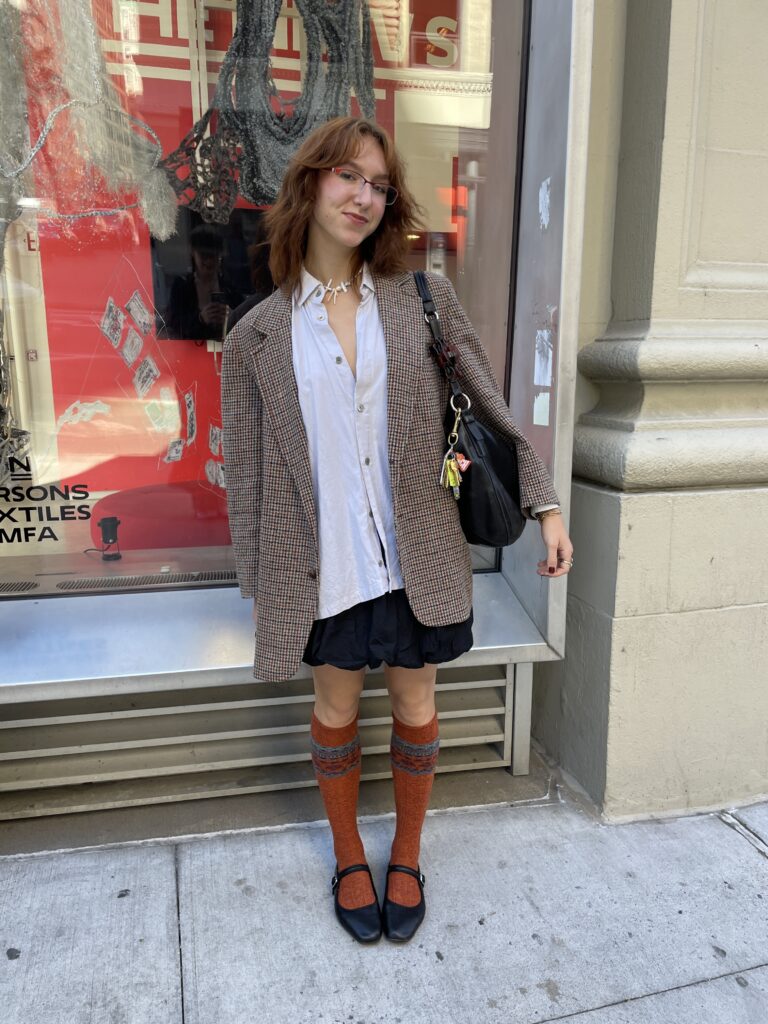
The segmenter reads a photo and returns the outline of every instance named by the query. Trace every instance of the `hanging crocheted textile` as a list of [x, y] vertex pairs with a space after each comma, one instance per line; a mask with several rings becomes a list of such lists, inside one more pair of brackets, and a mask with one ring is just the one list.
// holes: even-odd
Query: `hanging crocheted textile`
[[[51, 206], [37, 206], [37, 214], [71, 222], [88, 217], [105, 216], [138, 206], [154, 237], [166, 240], [175, 230], [177, 200], [164, 171], [158, 167], [163, 152], [157, 135], [148, 125], [125, 110], [107, 72], [100, 37], [93, 18], [90, 0], [28, 0], [20, 6], [8, 0], [0, 0], [0, 107], [4, 108], [0, 149], [0, 201], [13, 196], [41, 197]], [[21, 179], [30, 168], [30, 172], [21, 186]], [[29, 136], [36, 140], [30, 148]]]
[[[22, 214], [22, 200], [41, 218], [56, 218], [67, 232], [77, 223], [94, 224], [97, 232], [103, 231], [103, 224], [96, 220], [138, 207], [153, 235], [162, 241], [174, 234], [178, 203], [165, 171], [159, 168], [161, 144], [153, 129], [125, 110], [108, 76], [89, 0], [0, 0], [0, 275], [4, 264], [4, 245], [9, 225]], [[13, 411], [11, 366], [4, 342], [4, 310], [0, 304], [0, 485], [8, 478], [10, 456], [21, 458], [29, 445], [29, 433], [17, 426]]]
[[[14, 166], [21, 164], [25, 140], [19, 133], [18, 126], [24, 124], [25, 94], [23, 74], [19, 77], [17, 54], [21, 53], [20, 15], [17, 9], [0, 1], [0, 38], [4, 45], [0, 45], [0, 137], [4, 140], [5, 150], [0, 167], [0, 278], [3, 270], [5, 237], [8, 227], [22, 212], [18, 201], [24, 193], [24, 183], [20, 177], [8, 177], [3, 173], [6, 161]], [[0, 486], [5, 484], [10, 474], [9, 457], [23, 458], [29, 443], [29, 433], [19, 428], [16, 423], [11, 399], [12, 383], [11, 364], [4, 343], [4, 310], [5, 298], [0, 305]]]
[[4, 151], [0, 155], [0, 274], [3, 266], [4, 238], [9, 224], [19, 216], [21, 211], [18, 201], [25, 192], [25, 182], [21, 172], [17, 175], [9, 172], [22, 164], [25, 147], [25, 112], [26, 94], [24, 77], [21, 61], [22, 44], [20, 26], [20, 14], [17, 8], [4, 0], [0, 0], [0, 91], [0, 137], [3, 141]]
[[[238, 193], [255, 205], [269, 205], [275, 201], [286, 165], [299, 144], [316, 126], [350, 111], [350, 88], [354, 88], [359, 107], [367, 118], [375, 115], [370, 19], [367, 0], [293, 0], [302, 19], [307, 41], [307, 60], [301, 96], [294, 101], [284, 101], [279, 95], [272, 76], [270, 55], [282, 0], [237, 0], [237, 19], [234, 37], [225, 55], [212, 104], [175, 151], [163, 161], [178, 197], [209, 222], [227, 223]], [[323, 49], [327, 49], [327, 61], [323, 61]]]

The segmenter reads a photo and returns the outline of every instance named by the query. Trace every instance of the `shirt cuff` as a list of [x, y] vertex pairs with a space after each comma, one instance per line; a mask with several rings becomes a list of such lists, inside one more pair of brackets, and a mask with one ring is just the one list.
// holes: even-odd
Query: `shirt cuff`
[[558, 503], [549, 503], [547, 504], [534, 505], [530, 507], [530, 511], [532, 515], [534, 515], [539, 512], [549, 509], [558, 508], [560, 507]]

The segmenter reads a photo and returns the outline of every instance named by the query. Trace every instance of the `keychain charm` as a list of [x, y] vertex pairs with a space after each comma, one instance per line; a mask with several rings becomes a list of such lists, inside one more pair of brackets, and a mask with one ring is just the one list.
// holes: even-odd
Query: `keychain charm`
[[471, 465], [472, 461], [465, 456], [459, 452], [455, 452], [455, 456], [461, 473], [464, 474]]
[[440, 484], [446, 488], [452, 490], [455, 499], [458, 500], [459, 496], [459, 486], [462, 480], [462, 476], [453, 447], [450, 447], [443, 460], [442, 468], [440, 478]]
[[452, 396], [451, 405], [456, 413], [452, 430], [447, 437], [449, 446], [443, 460], [439, 481], [441, 486], [452, 490], [455, 499], [458, 500], [460, 496], [459, 488], [463, 478], [462, 474], [469, 468], [472, 462], [459, 452], [455, 452], [454, 447], [458, 440], [458, 432], [463, 409], [455, 405]]

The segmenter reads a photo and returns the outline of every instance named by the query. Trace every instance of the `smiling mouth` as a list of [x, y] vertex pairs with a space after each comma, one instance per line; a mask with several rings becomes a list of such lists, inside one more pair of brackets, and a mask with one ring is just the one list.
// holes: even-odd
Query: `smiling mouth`
[[351, 213], [345, 211], [345, 216], [351, 219], [358, 224], [366, 224], [367, 220]]

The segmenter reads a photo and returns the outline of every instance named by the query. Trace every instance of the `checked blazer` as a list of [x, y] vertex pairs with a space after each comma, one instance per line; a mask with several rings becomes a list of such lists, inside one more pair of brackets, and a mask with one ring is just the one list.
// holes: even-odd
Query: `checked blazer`
[[[254, 677], [265, 682], [290, 679], [298, 670], [317, 609], [319, 561], [316, 518], [307, 440], [292, 363], [292, 300], [279, 288], [242, 318], [226, 338], [222, 360], [222, 434], [230, 531], [241, 594], [256, 601]], [[407, 271], [389, 276], [371, 272], [387, 348], [387, 441], [397, 544], [407, 598], [419, 622], [431, 627], [467, 620], [472, 606], [472, 571], [469, 549], [460, 526], [457, 504], [451, 492], [439, 485], [440, 469], [447, 445], [442, 426], [449, 388], [429, 352], [431, 336], [413, 276]], [[458, 349], [463, 384], [477, 416], [517, 447], [522, 506], [529, 519], [531, 506], [559, 501], [545, 466], [510, 414], [486, 353], [447, 278], [429, 272], [427, 278], [440, 315], [446, 339]]]

